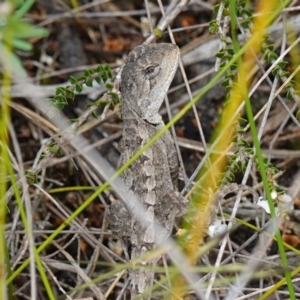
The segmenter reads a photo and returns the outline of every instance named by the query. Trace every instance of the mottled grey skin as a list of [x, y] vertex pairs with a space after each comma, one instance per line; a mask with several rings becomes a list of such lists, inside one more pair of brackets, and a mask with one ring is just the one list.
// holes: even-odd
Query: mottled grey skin
[[[135, 219], [121, 201], [115, 201], [111, 207], [111, 229], [114, 235], [119, 238], [126, 234], [130, 236], [132, 246], [131, 253], [131, 260], [135, 260], [156, 247], [161, 240], [157, 240], [157, 232], [155, 232], [154, 217], [158, 220], [164, 229], [164, 239], [171, 234], [175, 217], [184, 213], [186, 202], [177, 191], [178, 169], [178, 157], [170, 133], [167, 131], [124, 172], [123, 177], [125, 184], [140, 200], [147, 212], [144, 217], [145, 222], [142, 226], [139, 221]], [[172, 44], [154, 44], [156, 45], [138, 46], [129, 54], [121, 75], [121, 92], [123, 96], [122, 109], [122, 115], [124, 123], [123, 136], [119, 146], [122, 157], [122, 163], [126, 162], [152, 138], [164, 125], [161, 117], [158, 112], [163, 102], [178, 65], [179, 55], [179, 48]], [[154, 274], [153, 269], [160, 257], [144, 260], [141, 268], [131, 271], [131, 299], [142, 293], [153, 284]], [[142, 299], [150, 299], [152, 296], [146, 296]], [[130, 202], [130, 197], [126, 200]]]

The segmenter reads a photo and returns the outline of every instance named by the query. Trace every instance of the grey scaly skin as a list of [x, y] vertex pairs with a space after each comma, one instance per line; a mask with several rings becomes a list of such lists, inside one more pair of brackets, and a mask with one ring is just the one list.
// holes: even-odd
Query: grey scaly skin
[[[125, 235], [129, 235], [131, 243], [131, 260], [134, 261], [155, 248], [162, 241], [157, 239], [157, 234], [154, 224], [155, 218], [164, 229], [164, 239], [171, 235], [175, 217], [183, 214], [187, 204], [185, 200], [177, 191], [177, 184], [179, 171], [177, 154], [170, 133], [167, 131], [130, 166], [123, 174], [123, 179], [126, 185], [138, 198], [145, 208], [146, 212], [143, 217], [145, 221], [143, 225], [132, 215], [121, 201], [115, 201], [111, 206], [110, 224], [113, 235], [119, 238]], [[178, 47], [172, 44], [161, 43], [143, 46], [139, 46], [132, 50], [128, 56], [121, 74], [122, 114], [124, 124], [123, 135], [119, 145], [119, 149], [122, 155], [122, 163], [126, 162], [154, 136], [164, 125], [159, 110], [176, 71], [180, 54]], [[154, 268], [161, 257], [156, 257], [144, 261], [135, 269], [130, 272], [131, 280], [131, 299], [140, 294], [153, 285], [154, 275]], [[151, 299], [151, 295], [147, 295], [141, 299]], [[130, 193], [127, 200], [130, 201]]]

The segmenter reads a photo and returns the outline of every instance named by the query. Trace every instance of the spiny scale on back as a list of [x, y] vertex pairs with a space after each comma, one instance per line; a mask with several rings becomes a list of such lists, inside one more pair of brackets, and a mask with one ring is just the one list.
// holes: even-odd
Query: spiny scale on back
[[[121, 90], [123, 97], [122, 107], [124, 124], [123, 137], [120, 143], [120, 149], [123, 156], [123, 164], [127, 161], [155, 135], [164, 125], [164, 124], [158, 112], [164, 100], [164, 98], [177, 68], [179, 56], [179, 51], [178, 47], [172, 44], [154, 44], [156, 45], [139, 46], [134, 49], [129, 55], [124, 66], [121, 77]], [[169, 132], [167, 132], [159, 139], [134, 162], [124, 173], [124, 179], [127, 186], [137, 195], [148, 210], [148, 215], [146, 218], [152, 219], [155, 212], [155, 205], [160, 204], [164, 196], [171, 191], [177, 190], [178, 168], [178, 160], [174, 145]], [[154, 243], [153, 237], [154, 235], [153, 228], [144, 232], [143, 241], [149, 243]], [[132, 227], [140, 227], [137, 222]]]
[[[154, 249], [159, 242], [156, 238], [154, 223], [156, 217], [164, 229], [165, 239], [169, 236], [172, 230], [174, 219], [180, 212], [180, 208], [185, 201], [177, 191], [178, 169], [178, 157], [170, 133], [166, 132], [129, 167], [124, 173], [123, 178], [127, 186], [141, 201], [147, 211], [144, 217], [147, 226], [141, 226], [139, 222], [127, 212], [128, 217], [126, 217], [126, 209], [123, 204], [114, 202], [111, 208], [111, 227], [113, 234], [120, 237], [125, 232], [129, 234], [132, 246], [131, 259], [134, 260], [145, 253]], [[122, 163], [126, 162], [154, 136], [164, 125], [161, 117], [158, 113], [177, 68], [179, 57], [179, 48], [172, 44], [156, 44], [154, 45], [138, 46], [129, 54], [121, 75], [121, 92], [123, 96], [122, 107], [122, 114], [124, 123], [123, 136], [119, 146], [122, 156]], [[131, 295], [132, 299], [137, 295], [142, 293], [153, 284], [154, 272], [149, 266], [155, 267], [158, 258], [145, 262], [148, 268], [131, 271]], [[145, 298], [150, 299], [150, 296]]]

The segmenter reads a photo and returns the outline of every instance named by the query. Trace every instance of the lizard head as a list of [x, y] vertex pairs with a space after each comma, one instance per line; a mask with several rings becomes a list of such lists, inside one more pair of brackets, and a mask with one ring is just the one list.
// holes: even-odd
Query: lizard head
[[126, 118], [126, 111], [130, 110], [136, 113], [139, 117], [152, 124], [159, 124], [161, 121], [161, 117], [158, 113], [168, 89], [175, 74], [178, 64], [179, 56], [180, 54], [179, 49], [176, 45], [167, 43], [159, 43], [161, 44], [142, 45], [135, 48], [130, 52], [125, 63], [121, 76], [121, 90], [123, 97], [123, 102], [122, 106], [124, 111], [123, 117]]

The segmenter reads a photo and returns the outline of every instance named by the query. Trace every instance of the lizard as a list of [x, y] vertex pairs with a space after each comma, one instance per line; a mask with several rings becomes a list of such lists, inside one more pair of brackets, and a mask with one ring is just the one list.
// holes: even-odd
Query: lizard
[[[122, 201], [117, 200], [112, 203], [110, 209], [110, 225], [113, 236], [121, 238], [125, 235], [129, 235], [131, 246], [131, 261], [136, 262], [139, 257], [156, 248], [160, 242], [157, 237], [157, 229], [154, 224], [155, 218], [164, 229], [164, 239], [171, 234], [175, 218], [184, 214], [187, 202], [177, 189], [177, 185], [179, 170], [177, 153], [170, 132], [167, 131], [159, 138], [130, 166], [123, 173], [123, 180], [128, 189], [136, 195], [145, 209], [144, 224], [137, 220]], [[122, 163], [126, 162], [152, 138], [159, 130], [165, 126], [159, 111], [177, 68], [180, 54], [179, 49], [176, 45], [168, 43], [158, 43], [160, 44], [140, 45], [133, 49], [129, 54], [122, 69], [120, 86], [122, 97], [121, 113], [123, 120], [123, 132], [119, 147], [122, 157]], [[141, 294], [153, 285], [154, 275], [154, 269], [160, 257], [151, 257], [130, 271], [131, 287], [131, 300]], [[138, 299], [152, 299], [149, 294]], [[127, 198], [130, 202], [130, 192]]]

